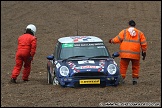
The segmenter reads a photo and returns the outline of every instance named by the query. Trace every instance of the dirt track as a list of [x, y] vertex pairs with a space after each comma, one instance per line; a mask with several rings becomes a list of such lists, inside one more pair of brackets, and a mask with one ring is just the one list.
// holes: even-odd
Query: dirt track
[[[106, 102], [144, 102], [161, 103], [161, 1], [138, 2], [132, 1], [127, 2], [121, 1], [67, 1], [69, 2], [61, 1], [41, 1], [37, 2], [33, 1], [32, 2], [28, 1], [1, 1], [1, 107], [70, 107], [68, 106], [77, 107], [100, 107], [99, 103], [103, 103], [104, 106]], [[136, 27], [142, 31], [143, 31], [147, 39], [148, 45], [147, 57], [145, 61], [141, 61], [140, 76], [138, 85], [133, 86], [131, 80], [131, 63], [127, 72], [126, 83], [117, 87], [109, 87], [101, 88], [97, 87], [79, 88], [78, 89], [72, 88], [62, 88], [59, 86], [48, 85], [47, 83], [46, 56], [52, 53], [56, 42], [59, 37], [74, 35], [77, 35], [77, 20], [79, 25], [78, 30], [79, 35], [91, 35], [98, 36], [104, 40], [111, 53], [118, 51], [119, 45], [112, 45], [108, 43], [109, 39], [115, 36], [123, 29], [128, 27], [128, 21], [131, 19], [135, 20], [137, 25]], [[15, 52], [17, 45], [17, 40], [18, 36], [24, 33], [24, 28], [30, 23], [36, 24], [37, 30], [36, 36], [38, 41], [37, 50], [34, 60], [34, 64], [32, 64], [32, 69], [29, 82], [23, 83], [21, 79], [22, 73], [19, 76], [17, 80], [18, 84], [9, 84], [11, 72], [15, 64], [14, 57], [15, 59]], [[117, 63], [119, 63], [119, 58], [116, 58]]]

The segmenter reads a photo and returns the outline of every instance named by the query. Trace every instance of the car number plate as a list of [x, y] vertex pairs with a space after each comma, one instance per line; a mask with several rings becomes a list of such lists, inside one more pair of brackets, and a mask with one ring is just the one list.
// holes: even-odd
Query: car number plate
[[80, 80], [80, 84], [100, 84], [100, 79], [87, 79], [85, 80]]

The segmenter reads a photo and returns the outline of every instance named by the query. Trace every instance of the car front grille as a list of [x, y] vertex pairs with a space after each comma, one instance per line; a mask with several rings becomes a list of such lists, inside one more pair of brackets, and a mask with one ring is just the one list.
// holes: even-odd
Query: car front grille
[[73, 77], [78, 78], [76, 77], [80, 77], [81, 79], [81, 77], [86, 78], [92, 78], [93, 76], [93, 78], [97, 77], [95, 78], [101, 77], [105, 77], [107, 75], [105, 73], [101, 72], [79, 72], [74, 74], [73, 73]]

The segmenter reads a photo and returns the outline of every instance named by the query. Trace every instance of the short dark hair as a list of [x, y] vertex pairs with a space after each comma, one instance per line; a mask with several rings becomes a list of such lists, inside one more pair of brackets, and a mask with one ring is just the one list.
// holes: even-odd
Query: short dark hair
[[136, 24], [135, 21], [131, 20], [129, 21], [129, 25], [135, 27]]

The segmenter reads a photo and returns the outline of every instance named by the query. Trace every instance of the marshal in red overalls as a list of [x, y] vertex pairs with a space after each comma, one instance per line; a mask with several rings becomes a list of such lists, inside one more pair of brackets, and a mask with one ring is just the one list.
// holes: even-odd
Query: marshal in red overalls
[[16, 57], [15, 58], [16, 64], [13, 69], [11, 77], [11, 79], [14, 79], [15, 83], [17, 78], [20, 73], [21, 69], [23, 65], [24, 62], [24, 67], [22, 79], [25, 81], [28, 81], [29, 73], [30, 75], [31, 65], [31, 61], [32, 61], [36, 51], [37, 39], [34, 35], [34, 34], [36, 30], [36, 28], [35, 29], [32, 27], [36, 27], [34, 25], [28, 25], [26, 31], [26, 33], [25, 33], [18, 38], [18, 45], [16, 53]]

